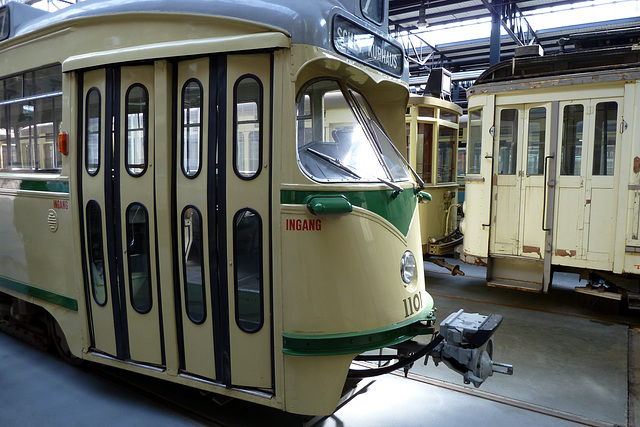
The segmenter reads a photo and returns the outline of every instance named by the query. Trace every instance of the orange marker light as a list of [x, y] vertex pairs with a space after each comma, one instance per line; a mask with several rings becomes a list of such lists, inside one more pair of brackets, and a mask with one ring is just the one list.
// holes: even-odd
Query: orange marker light
[[58, 144], [59, 152], [64, 155], [68, 155], [68, 132], [64, 131], [60, 133], [59, 132], [58, 140]]

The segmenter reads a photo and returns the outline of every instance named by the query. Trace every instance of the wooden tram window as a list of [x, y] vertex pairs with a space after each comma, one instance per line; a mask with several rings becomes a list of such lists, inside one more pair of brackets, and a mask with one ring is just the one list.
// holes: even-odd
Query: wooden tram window
[[107, 301], [107, 296], [105, 278], [105, 270], [104, 253], [101, 212], [99, 205], [95, 200], [91, 200], [87, 203], [86, 210], [88, 255], [89, 259], [89, 273], [92, 295], [96, 303], [101, 306], [105, 305]]
[[203, 122], [203, 108], [202, 104], [203, 96], [203, 89], [201, 83], [195, 79], [190, 79], [184, 85], [182, 91], [182, 163], [182, 170], [184, 175], [189, 178], [195, 178], [199, 173], [201, 169]]
[[433, 128], [433, 124], [422, 123], [418, 123], [417, 139], [416, 144], [417, 154], [416, 161], [417, 159], [416, 170], [424, 182], [428, 184], [433, 183], [432, 174]]
[[537, 107], [529, 110], [527, 160], [527, 175], [542, 175], [544, 172], [544, 163], [546, 132], [546, 107]]
[[617, 116], [618, 106], [616, 102], [602, 102], [597, 104], [596, 109], [594, 135], [593, 161], [592, 174], [595, 176], [611, 176], [614, 174], [615, 160], [615, 150], [617, 130]]
[[9, 9], [7, 6], [0, 8], [0, 40], [4, 40], [8, 38], [10, 34], [10, 22]]
[[135, 177], [143, 175], [147, 168], [148, 136], [148, 123], [149, 97], [147, 89], [142, 85], [138, 84], [134, 84], [127, 90], [126, 97], [126, 128], [127, 142], [125, 149], [126, 169], [130, 175]]
[[185, 308], [187, 315], [192, 322], [196, 324], [202, 324], [206, 318], [204, 267], [202, 224], [201, 214], [195, 207], [190, 206], [185, 208], [182, 214], [183, 244], [182, 252], [183, 254], [183, 278], [185, 298]]
[[469, 125], [467, 148], [467, 157], [468, 161], [467, 174], [480, 174], [481, 170], [480, 166], [481, 164], [482, 136], [482, 109], [474, 110], [469, 113], [469, 118], [468, 127]]
[[88, 174], [94, 177], [98, 172], [100, 165], [101, 133], [101, 106], [100, 93], [98, 89], [94, 87], [89, 90], [86, 97], [85, 120], [85, 167]]
[[234, 168], [237, 176], [244, 179], [251, 179], [257, 177], [261, 169], [262, 133], [262, 104], [263, 94], [261, 82], [254, 76], [249, 75], [239, 78], [234, 87], [234, 135], [235, 139], [234, 148]]
[[498, 174], [503, 175], [515, 175], [517, 166], [517, 147], [518, 143], [517, 139], [518, 133], [518, 110], [514, 109], [506, 109], [501, 111], [500, 116], [499, 142], [498, 161]]
[[141, 203], [131, 203], [126, 210], [126, 238], [129, 282], [130, 286], [130, 297], [133, 308], [138, 312], [144, 314], [149, 312], [152, 307], [151, 282], [150, 267], [148, 211]]
[[437, 183], [455, 182], [456, 178], [455, 174], [456, 162], [456, 158], [454, 154], [456, 149], [456, 138], [457, 130], [447, 127], [441, 126], [439, 127], [438, 142], [437, 177]]
[[582, 149], [583, 129], [584, 106], [579, 104], [577, 105], [568, 105], [564, 106], [562, 133], [561, 158], [560, 174], [568, 176], [579, 176], [581, 172]]
[[252, 209], [245, 208], [237, 212], [234, 217], [233, 247], [234, 263], [235, 305], [236, 323], [241, 330], [248, 333], [254, 333], [260, 330], [264, 324], [263, 300], [262, 253], [262, 221], [260, 215]]

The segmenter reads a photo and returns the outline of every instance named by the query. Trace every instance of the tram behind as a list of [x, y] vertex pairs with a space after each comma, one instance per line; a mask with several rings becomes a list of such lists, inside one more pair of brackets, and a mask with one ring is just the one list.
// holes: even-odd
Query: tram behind
[[640, 91], [640, 57], [637, 50], [638, 31], [628, 31], [617, 39], [610, 33], [566, 40], [566, 51], [551, 55], [518, 56], [488, 69], [468, 91], [469, 102], [466, 189], [464, 208], [464, 260], [473, 263], [486, 263], [488, 284], [544, 292], [548, 292], [554, 271], [579, 272], [594, 281], [606, 281], [609, 292], [593, 294], [618, 299], [626, 295], [629, 305], [637, 308], [640, 288], [640, 138], [636, 124], [640, 119], [640, 109], [637, 102]]
[[[493, 372], [491, 337], [501, 318], [455, 313], [436, 332], [433, 301], [425, 289], [417, 205], [424, 196], [392, 140], [401, 146], [404, 140], [404, 115], [408, 94], [402, 50], [387, 34], [388, 5], [384, 1], [246, 2], [239, 8], [235, 1], [89, 0], [50, 14], [13, 2], [1, 8], [0, 85], [0, 328], [46, 347], [51, 340], [69, 361], [88, 360], [300, 414], [330, 414], [336, 409], [346, 381], [379, 371], [350, 371], [350, 363], [361, 352], [391, 346], [398, 348], [399, 368], [427, 354], [456, 368], [477, 386]], [[413, 336], [435, 334], [430, 345], [416, 345]]]
[[458, 184], [457, 180], [459, 120], [463, 110], [452, 102], [433, 96], [422, 96], [412, 95], [409, 99], [406, 117], [407, 131], [407, 158], [424, 183], [425, 189], [432, 197], [431, 203], [419, 205], [420, 228], [423, 251], [427, 256], [452, 253], [456, 247], [462, 243], [462, 236], [458, 229]]

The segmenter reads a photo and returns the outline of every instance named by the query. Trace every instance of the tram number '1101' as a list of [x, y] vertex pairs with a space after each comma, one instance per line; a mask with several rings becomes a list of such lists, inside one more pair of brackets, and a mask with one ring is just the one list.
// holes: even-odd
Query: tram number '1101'
[[422, 299], [420, 293], [417, 293], [411, 297], [404, 299], [403, 301], [405, 313], [405, 318], [410, 316], [421, 311], [422, 307]]

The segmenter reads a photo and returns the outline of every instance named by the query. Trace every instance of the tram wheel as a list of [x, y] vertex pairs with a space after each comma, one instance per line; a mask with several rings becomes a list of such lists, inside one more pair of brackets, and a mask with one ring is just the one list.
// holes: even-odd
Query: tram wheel
[[83, 359], [77, 357], [72, 354], [70, 350], [63, 332], [56, 320], [52, 316], [48, 316], [48, 330], [50, 338], [57, 352], [65, 362], [73, 366], [78, 366], [83, 363]]

